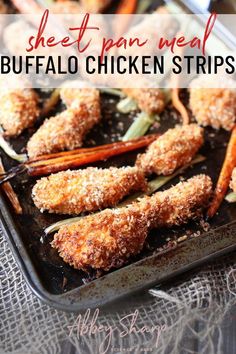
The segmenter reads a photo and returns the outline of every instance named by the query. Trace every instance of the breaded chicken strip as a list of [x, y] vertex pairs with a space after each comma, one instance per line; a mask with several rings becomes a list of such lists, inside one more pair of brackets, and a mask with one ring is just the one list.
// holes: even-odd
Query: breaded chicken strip
[[101, 13], [111, 2], [111, 0], [81, 0], [80, 2], [85, 12], [94, 13]]
[[[184, 126], [186, 127], [172, 129], [156, 140], [150, 147], [146, 153], [138, 157], [137, 162], [137, 167], [115, 168], [106, 169], [88, 168], [84, 170], [60, 172], [39, 180], [33, 189], [33, 197], [35, 204], [39, 209], [57, 213], [68, 214], [78, 214], [85, 211], [93, 211], [115, 205], [132, 191], [145, 190], [146, 184], [144, 175], [154, 171], [159, 174], [169, 174], [179, 167], [190, 161], [203, 141], [202, 134], [202, 129], [196, 125]], [[188, 146], [191, 145], [191, 150]]]
[[[203, 126], [211, 126], [216, 129], [222, 128], [226, 130], [231, 130], [235, 124], [236, 118], [236, 90], [228, 88], [221, 88], [220, 85], [223, 84], [219, 82], [219, 88], [205, 88], [204, 85], [207, 85], [207, 80], [205, 83], [204, 78], [200, 77], [192, 81], [192, 86], [195, 87], [190, 89], [190, 99], [189, 101], [190, 107], [198, 123]], [[199, 85], [202, 88], [195, 88]]]
[[37, 131], [30, 139], [27, 145], [28, 157], [33, 158], [41, 155], [53, 153], [65, 150], [72, 150], [81, 146], [85, 135], [91, 129], [93, 125], [97, 123], [98, 119], [95, 117], [92, 118], [89, 112], [87, 105], [82, 104], [76, 108], [70, 108], [55, 116], [45, 120], [41, 127]]
[[8, 89], [0, 88], [0, 123], [4, 129], [7, 136], [17, 136], [21, 134], [25, 129], [31, 127], [35, 122], [37, 118], [39, 113], [38, 104], [38, 96], [34, 90], [25, 88], [26, 89]]
[[128, 167], [118, 168], [112, 167], [108, 169], [101, 169], [90, 167], [84, 170], [60, 172], [41, 179], [37, 182], [33, 189], [32, 194], [35, 205], [42, 211], [46, 210], [53, 213], [68, 214], [79, 214], [86, 211], [94, 211], [114, 206], [127, 195], [131, 192], [142, 190], [146, 190], [147, 184], [144, 175], [135, 167]]
[[[94, 88], [77, 88], [69, 86], [72, 84], [68, 83], [68, 86], [64, 85], [60, 90], [60, 96], [64, 104], [68, 107], [70, 107], [75, 101], [86, 102], [86, 104], [94, 106], [94, 104], [98, 105], [99, 103], [99, 91], [94, 89]], [[79, 87], [79, 81], [78, 83], [78, 87]], [[98, 109], [98, 107], [95, 108]]]
[[122, 91], [128, 96], [137, 102], [139, 109], [149, 114], [158, 114], [162, 112], [165, 106], [165, 98], [164, 94], [160, 89], [148, 88], [139, 89], [137, 88], [123, 88]]
[[171, 174], [178, 168], [190, 162], [204, 142], [203, 133], [203, 129], [195, 124], [189, 124], [191, 125], [180, 126], [173, 129], [170, 129], [151, 144], [150, 144], [145, 153], [138, 156], [137, 158], [136, 165], [143, 170], [145, 174], [151, 174], [153, 173], [167, 175]]
[[232, 178], [231, 181], [230, 186], [234, 192], [235, 194], [236, 192], [236, 169], [235, 167], [232, 174]]
[[72, 150], [81, 146], [84, 138], [88, 131], [96, 124], [100, 121], [100, 100], [99, 91], [91, 88], [90, 95], [85, 97], [83, 102], [79, 99], [74, 101], [72, 105], [66, 110], [59, 114], [46, 120], [34, 135], [32, 136], [27, 145], [27, 149], [29, 157], [32, 158], [45, 154], [53, 153], [65, 150]]
[[180, 225], [200, 215], [203, 209], [207, 207], [212, 191], [212, 183], [210, 178], [204, 175], [200, 175], [192, 178], [185, 182], [181, 182], [175, 186], [163, 192], [159, 192], [150, 197], [142, 198], [139, 202], [135, 202], [129, 206], [111, 210], [107, 209], [97, 214], [87, 216], [76, 223], [61, 228], [54, 238], [51, 246], [58, 250], [60, 255], [65, 261], [75, 268], [87, 271], [92, 268], [107, 271], [113, 267], [118, 268], [127, 262], [131, 256], [138, 254], [142, 249], [146, 238], [150, 229], [158, 227], [167, 227], [175, 225]]

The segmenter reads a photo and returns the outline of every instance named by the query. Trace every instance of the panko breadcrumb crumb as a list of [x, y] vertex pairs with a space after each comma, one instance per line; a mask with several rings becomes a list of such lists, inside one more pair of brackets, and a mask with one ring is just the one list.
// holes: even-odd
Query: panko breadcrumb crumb
[[160, 89], [146, 88], [141, 89], [135, 88], [123, 88], [122, 91], [129, 97], [133, 99], [137, 102], [139, 109], [149, 114], [157, 114], [161, 113], [164, 109], [165, 105], [165, 98], [164, 94]]
[[[236, 118], [236, 89], [220, 87], [220, 83], [218, 88], [207, 88], [203, 86], [208, 84], [201, 76], [192, 82], [190, 90], [190, 95], [189, 104], [193, 114], [200, 125], [204, 126], [211, 126], [216, 129], [223, 128], [226, 130], [230, 130], [234, 127]], [[200, 88], [197, 87], [199, 84]]]
[[137, 158], [136, 165], [143, 170], [145, 174], [151, 174], [153, 173], [167, 175], [171, 174], [178, 168], [190, 162], [204, 142], [203, 133], [203, 129], [195, 124], [189, 124], [191, 125], [179, 126], [173, 129], [170, 129], [151, 144], [150, 144], [145, 153], [138, 156]]
[[232, 174], [232, 178], [231, 181], [230, 186], [234, 192], [235, 194], [236, 192], [236, 169], [235, 167]]
[[119, 208], [111, 210], [107, 209], [99, 213], [85, 217], [78, 222], [60, 228], [59, 232], [55, 235], [51, 246], [58, 250], [59, 254], [65, 261], [75, 268], [87, 271], [92, 268], [94, 269], [107, 271], [113, 267], [118, 268], [127, 262], [131, 256], [138, 254], [142, 249], [147, 236], [150, 229], [157, 227], [167, 227], [175, 225], [180, 225], [193, 218], [198, 217], [207, 206], [212, 193], [212, 183], [210, 178], [205, 175], [200, 175], [192, 178], [185, 182], [181, 182], [175, 186], [166, 191], [157, 193], [150, 197], [142, 198], [139, 202], [135, 202], [127, 207]]
[[90, 167], [83, 170], [61, 172], [39, 179], [33, 189], [32, 194], [35, 205], [42, 211], [46, 210], [52, 213], [69, 214], [80, 214], [81, 212], [94, 211], [114, 206], [127, 195], [132, 192], [140, 190], [146, 191], [147, 187], [147, 183], [143, 174], [135, 167], [129, 167], [102, 169]]
[[0, 89], [0, 123], [5, 131], [5, 135], [10, 136], [17, 136], [21, 134], [25, 129], [31, 127], [35, 122], [39, 114], [38, 103], [38, 95], [34, 90], [25, 88], [26, 89], [18, 89], [10, 90], [4, 89]]
[[[65, 84], [60, 90], [60, 96], [64, 104], [68, 107], [69, 107], [74, 103], [77, 101], [81, 102], [85, 102], [87, 104], [93, 106], [90, 108], [94, 108], [94, 104], [97, 111], [99, 108], [99, 100], [100, 94], [98, 90], [93, 88], [79, 88], [70, 87], [69, 82], [68, 84], [68, 88]], [[79, 83], [78, 82], [78, 87], [79, 87]]]
[[[32, 158], [45, 154], [53, 153], [65, 150], [72, 150], [81, 146], [84, 138], [88, 131], [96, 124], [100, 121], [100, 100], [99, 91], [95, 89], [90, 89], [90, 95], [83, 95], [83, 103], [79, 97], [70, 104], [68, 109], [57, 115], [46, 120], [34, 135], [30, 139], [27, 145], [27, 149], [29, 157]], [[67, 96], [68, 101], [69, 99], [72, 96]], [[82, 91], [87, 89], [81, 89]]]

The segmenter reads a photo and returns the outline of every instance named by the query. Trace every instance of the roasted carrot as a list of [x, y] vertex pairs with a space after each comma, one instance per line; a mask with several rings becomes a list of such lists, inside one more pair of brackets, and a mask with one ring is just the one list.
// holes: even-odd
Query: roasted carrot
[[121, 0], [121, 1], [116, 11], [116, 14], [131, 14], [135, 13], [135, 12], [137, 5], [137, 0]]
[[139, 149], [148, 145], [158, 137], [158, 135], [149, 135], [144, 137], [136, 139], [131, 140], [126, 142], [119, 142], [111, 144], [104, 145], [100, 147], [83, 149], [78, 149], [74, 151], [50, 155], [51, 159], [46, 156], [36, 160], [31, 160], [25, 163], [29, 175], [33, 176], [37, 176], [51, 173], [78, 167], [90, 163], [99, 161], [104, 160], [110, 157], [114, 156]]
[[210, 218], [214, 216], [223, 200], [228, 189], [231, 177], [234, 167], [236, 167], [236, 126], [235, 126], [232, 132], [228, 145], [226, 153], [224, 162], [220, 173], [214, 193], [213, 199], [209, 208], [207, 214]]
[[[184, 126], [185, 125], [189, 124], [189, 116], [187, 111], [185, 107], [180, 99], [179, 95], [180, 91], [179, 86], [179, 76], [180, 74], [176, 75], [178, 76], [173, 76], [172, 79], [172, 86], [173, 84], [172, 93], [172, 102], [173, 106], [180, 114], [182, 118], [182, 122]], [[184, 48], [185, 47], [178, 47], [177, 52], [176, 54], [180, 56], [181, 57], [183, 56]], [[176, 34], [176, 38], [178, 38], [182, 36], [182, 31]]]
[[121, 1], [116, 11], [116, 14], [119, 15], [128, 15], [122, 17], [122, 21], [121, 19], [115, 20], [113, 28], [114, 30], [115, 38], [119, 38], [125, 33], [129, 26], [130, 20], [130, 16], [127, 16], [134, 14], [137, 6], [137, 0], [121, 0]]
[[157, 134], [149, 135], [124, 142], [118, 142], [99, 146], [92, 148], [77, 149], [77, 150], [41, 156], [33, 160], [29, 160], [24, 163], [20, 164], [6, 172], [0, 172], [0, 185], [9, 180], [22, 173], [26, 173], [31, 176], [38, 176], [66, 170], [70, 168], [74, 168], [89, 164], [90, 163], [105, 160], [113, 156], [140, 149], [147, 146], [159, 137], [158, 133]]
[[138, 146], [141, 144], [142, 146], [146, 146], [156, 139], [159, 135], [157, 134], [150, 134], [145, 136], [138, 138], [126, 141], [126, 142], [121, 141], [108, 144], [101, 145], [93, 147], [83, 148], [79, 148], [74, 150], [55, 153], [50, 154], [46, 155], [42, 155], [33, 159], [29, 160], [28, 162], [32, 163], [38, 161], [48, 160], [53, 158], [69, 156], [83, 154], [81, 155], [90, 154], [96, 152], [100, 150], [113, 150], [115, 151], [122, 147], [129, 147], [130, 145], [134, 146]]
[[176, 87], [172, 89], [172, 103], [174, 108], [181, 114], [182, 120], [183, 125], [185, 125], [189, 124], [189, 116], [187, 111], [180, 99], [179, 96], [179, 88]]
[[[10, 183], [8, 182], [4, 182], [1, 187], [4, 192], [8, 198], [12, 205], [14, 209], [17, 214], [22, 214], [22, 208], [19, 201], [17, 196], [14, 191]], [[3, 173], [5, 172], [4, 166], [3, 166], [1, 158], [0, 159], [0, 172]]]

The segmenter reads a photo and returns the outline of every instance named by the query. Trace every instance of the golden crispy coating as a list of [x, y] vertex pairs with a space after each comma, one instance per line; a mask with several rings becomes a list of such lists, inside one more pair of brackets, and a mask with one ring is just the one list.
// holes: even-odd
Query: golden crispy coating
[[70, 108], [57, 115], [46, 120], [34, 135], [30, 139], [27, 145], [28, 157], [33, 158], [41, 155], [53, 153], [65, 150], [72, 150], [81, 146], [85, 135], [92, 127], [92, 126], [98, 122], [98, 117], [93, 116], [93, 120], [86, 105], [82, 104], [76, 108]]
[[211, 180], [208, 176], [200, 175], [192, 178], [185, 182], [181, 182], [177, 185], [164, 192], [159, 192], [150, 197], [142, 198], [139, 202], [135, 202], [127, 207], [119, 208], [111, 210], [107, 209], [97, 214], [90, 215], [82, 219], [78, 222], [61, 228], [54, 238], [51, 246], [58, 250], [60, 255], [65, 261], [75, 268], [82, 269], [86, 271], [90, 269], [108, 270], [114, 267], [119, 267], [126, 263], [131, 256], [139, 253], [142, 249], [149, 230], [155, 227], [162, 227], [182, 224], [193, 218], [197, 217], [207, 205], [212, 192], [212, 185]]
[[0, 90], [0, 123], [5, 130], [5, 134], [9, 136], [18, 136], [21, 132], [27, 128], [31, 127], [37, 119], [39, 113], [38, 104], [38, 96], [34, 90], [30, 89], [20, 89], [8, 90], [4, 88]]
[[91, 88], [91, 96], [86, 96], [86, 100], [82, 102], [79, 99], [74, 101], [70, 108], [57, 115], [46, 120], [34, 135], [32, 136], [27, 145], [28, 154], [30, 158], [46, 154], [67, 150], [72, 150], [81, 146], [84, 138], [87, 133], [93, 126], [99, 122], [100, 118], [100, 102], [99, 91]]
[[[207, 208], [210, 199], [212, 195], [212, 182], [210, 177], [204, 174], [200, 174], [191, 178], [184, 182], [180, 182], [168, 190], [154, 194], [155, 195], [150, 198], [154, 208], [153, 218], [149, 217], [150, 228], [169, 227], [183, 224], [202, 215], [203, 209]], [[161, 212], [156, 215], [155, 208], [156, 203], [160, 205]]]
[[135, 167], [130, 167], [101, 169], [90, 167], [84, 170], [60, 172], [41, 179], [37, 182], [33, 189], [32, 194], [35, 205], [42, 211], [47, 210], [52, 213], [69, 214], [79, 214], [86, 211], [94, 211], [114, 206], [127, 195], [131, 192], [146, 189], [147, 185], [144, 175]]
[[111, 0], [80, 0], [81, 4], [84, 10], [85, 11], [91, 13], [101, 13], [111, 2]]
[[[92, 88], [76, 88], [70, 87], [70, 83], [68, 83], [68, 85], [63, 86], [60, 90], [60, 96], [64, 104], [68, 107], [69, 107], [77, 101], [82, 102], [84, 102], [91, 107], [91, 109], [95, 110], [95, 112], [99, 110], [100, 108], [100, 95], [99, 90]], [[79, 87], [79, 82], [78, 85]]]
[[232, 178], [231, 181], [230, 186], [236, 194], [236, 169], [235, 167], [232, 174]]
[[191, 125], [180, 126], [169, 130], [161, 136], [149, 146], [144, 154], [138, 155], [136, 165], [140, 168], [147, 174], [151, 174], [153, 173], [167, 175], [171, 174], [178, 168], [190, 162], [203, 143], [203, 129], [195, 124], [189, 124]]
[[165, 98], [164, 93], [160, 90], [159, 89], [147, 88], [140, 89], [134, 88], [122, 88], [123, 92], [128, 96], [136, 101], [140, 110], [141, 110], [148, 113], [149, 114], [158, 114], [162, 112], [165, 106]]
[[[193, 86], [190, 90], [190, 99], [189, 101], [190, 107], [198, 123], [203, 126], [211, 126], [216, 129], [223, 128], [226, 130], [231, 130], [235, 124], [236, 112], [236, 90], [227, 88], [220, 88], [221, 83], [219, 83], [219, 88], [207, 88], [203, 86], [207, 84], [201, 76], [193, 81], [191, 85]], [[210, 76], [208, 80], [213, 80]], [[198, 85], [202, 87], [198, 89]]]

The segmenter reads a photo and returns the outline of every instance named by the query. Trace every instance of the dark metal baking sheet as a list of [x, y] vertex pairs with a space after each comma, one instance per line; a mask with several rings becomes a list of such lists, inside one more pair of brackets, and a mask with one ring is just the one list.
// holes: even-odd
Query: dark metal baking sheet
[[[31, 288], [41, 299], [54, 306], [68, 310], [77, 310], [94, 306], [100, 306], [105, 303], [114, 300], [131, 292], [158, 282], [191, 268], [215, 256], [229, 251], [236, 248], [236, 205], [224, 202], [219, 213], [211, 222], [210, 232], [205, 232], [206, 223], [192, 222], [183, 227], [179, 227], [168, 230], [154, 230], [148, 238], [145, 248], [140, 255], [130, 260], [127, 266], [104, 275], [97, 279], [93, 279], [93, 274], [87, 275], [81, 271], [76, 270], [64, 263], [55, 250], [51, 248], [50, 243], [52, 236], [45, 236], [42, 229], [63, 217], [45, 213], [41, 214], [33, 204], [31, 197], [31, 191], [36, 179], [21, 175], [11, 182], [20, 198], [24, 211], [23, 215], [16, 216], [6, 201], [3, 195], [0, 196], [1, 222], [15, 256]], [[206, 129], [206, 142], [201, 153], [207, 157], [207, 161], [190, 169], [184, 174], [185, 178], [200, 173], [210, 174], [215, 183], [224, 157], [226, 143], [229, 137], [229, 133], [222, 131], [216, 132], [211, 129]], [[99, 145], [117, 138], [116, 133], [124, 134], [133, 117], [114, 114], [116, 100], [108, 96], [102, 95], [103, 122], [87, 137], [87, 145], [95, 140]], [[160, 127], [153, 127], [150, 132], [157, 130], [164, 131], [175, 125], [179, 118], [169, 106], [161, 118]], [[133, 163], [136, 153], [131, 153], [97, 164], [101, 166], [119, 166]], [[19, 150], [20, 146], [24, 146], [28, 136], [24, 135], [12, 143]], [[6, 168], [12, 167], [12, 162], [3, 155]], [[187, 235], [187, 240], [180, 243], [176, 242], [177, 238]], [[178, 182], [178, 177], [163, 188], [165, 189]], [[182, 98], [188, 101], [186, 93]], [[64, 109], [59, 106], [57, 110]]]
[[[31, 197], [31, 191], [36, 179], [21, 175], [11, 182], [20, 199], [24, 212], [22, 216], [16, 216], [3, 195], [0, 195], [0, 214], [1, 224], [16, 259], [29, 285], [34, 293], [45, 302], [60, 309], [72, 311], [99, 306], [119, 298], [132, 292], [166, 280], [213, 258], [236, 248], [236, 205], [223, 203], [218, 215], [211, 222], [210, 232], [205, 231], [206, 224], [199, 222], [168, 230], [154, 230], [148, 238], [144, 250], [136, 257], [130, 260], [128, 265], [118, 270], [114, 270], [95, 280], [94, 274], [87, 275], [81, 271], [76, 270], [64, 263], [55, 250], [51, 248], [50, 243], [52, 236], [45, 236], [43, 229], [52, 223], [61, 219], [63, 217], [45, 213], [41, 214], [33, 204]], [[133, 114], [128, 116], [115, 114], [116, 99], [109, 96], [103, 95], [102, 100], [103, 119], [101, 124], [92, 131], [87, 138], [86, 145], [107, 143], [118, 139], [119, 135], [123, 135], [132, 121]], [[222, 131], [217, 132], [211, 129], [206, 129], [206, 142], [201, 152], [207, 159], [205, 163], [192, 167], [183, 175], [186, 178], [199, 173], [209, 174], [215, 183], [224, 157], [226, 144], [229, 137], [229, 133]], [[156, 131], [162, 132], [173, 126], [178, 122], [179, 118], [169, 106], [161, 117], [161, 124], [152, 128], [149, 133]], [[97, 164], [97, 166], [120, 166], [133, 163], [137, 153], [129, 153], [102, 163]], [[13, 145], [18, 151], [24, 147], [29, 137], [37, 127], [37, 124], [31, 131], [12, 141]], [[7, 169], [14, 165], [1, 151], [5, 166]], [[187, 236], [187, 240], [178, 244], [176, 240], [182, 236]], [[178, 182], [178, 177], [163, 188], [165, 189]], [[63, 106], [59, 105], [55, 111], [63, 110]], [[187, 92], [182, 98], [188, 102]]]
[[102, 277], [85, 285], [76, 288], [64, 294], [56, 295], [44, 288], [41, 279], [42, 274], [37, 274], [28, 253], [20, 240], [17, 231], [13, 225], [13, 221], [10, 214], [6, 211], [7, 207], [1, 197], [0, 201], [1, 209], [4, 208], [4, 213], [1, 212], [1, 225], [10, 242], [11, 249], [23, 273], [28, 284], [34, 293], [43, 301], [47, 304], [62, 310], [71, 311], [78, 311], [90, 308], [100, 307], [141, 289], [143, 289], [155, 284], [159, 284], [216, 257], [236, 249], [235, 236], [236, 238], [236, 222], [225, 225], [216, 230], [212, 230], [201, 237], [194, 238], [178, 245], [174, 245], [169, 249], [153, 255]]

